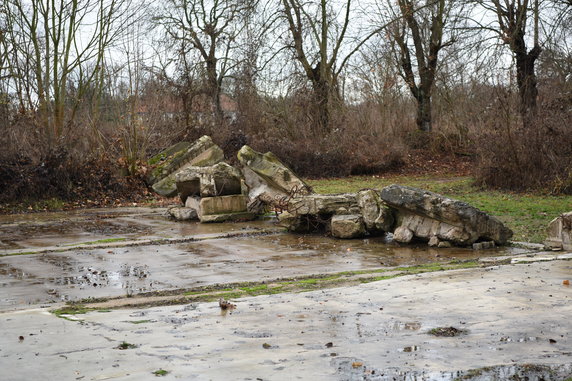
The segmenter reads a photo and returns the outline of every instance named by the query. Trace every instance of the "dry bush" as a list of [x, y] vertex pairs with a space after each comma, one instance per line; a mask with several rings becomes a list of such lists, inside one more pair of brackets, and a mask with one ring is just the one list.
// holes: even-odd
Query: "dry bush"
[[79, 201], [88, 199], [123, 198], [138, 197], [133, 192], [140, 192], [142, 184], [139, 178], [123, 176], [119, 158], [116, 154], [118, 147], [105, 137], [102, 132], [93, 130], [88, 123], [77, 124], [69, 127], [70, 131], [52, 144], [48, 144], [45, 134], [33, 113], [22, 114], [12, 111], [7, 123], [0, 128], [0, 145], [7, 148], [0, 151], [0, 203], [11, 203], [25, 200], [30, 201], [53, 198]]
[[226, 144], [238, 150], [242, 144], [249, 144], [255, 149], [262, 152], [271, 151], [300, 175], [312, 177], [328, 177], [375, 173], [401, 165], [406, 151], [402, 141], [403, 134], [398, 124], [397, 111], [390, 119], [383, 113], [389, 110], [369, 104], [348, 107], [340, 106], [332, 110], [330, 132], [319, 131], [312, 95], [308, 89], [299, 89], [291, 97], [276, 99], [259, 99], [255, 108], [252, 101], [247, 103], [252, 106], [240, 111], [241, 117], [233, 128]]
[[478, 183], [488, 187], [519, 191], [530, 190], [539, 190], [554, 193], [572, 194], [572, 135], [569, 130], [572, 123], [572, 92], [561, 89], [545, 89], [544, 96], [540, 99], [538, 115], [526, 128], [515, 116], [514, 107], [510, 105], [510, 96], [506, 94], [497, 98], [497, 113], [489, 119], [489, 126], [478, 138], [479, 161], [476, 175]]

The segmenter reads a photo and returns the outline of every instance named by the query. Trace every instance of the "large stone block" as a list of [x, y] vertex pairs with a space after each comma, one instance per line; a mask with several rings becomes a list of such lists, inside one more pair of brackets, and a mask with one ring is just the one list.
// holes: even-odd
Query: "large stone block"
[[359, 191], [356, 195], [356, 200], [364, 220], [367, 230], [372, 233], [391, 231], [394, 223], [394, 218], [390, 207], [387, 206], [380, 197], [379, 192], [372, 189]]
[[229, 195], [242, 194], [242, 189], [241, 174], [239, 170], [225, 163], [219, 163], [215, 165], [206, 167], [195, 167], [193, 166], [182, 169], [175, 177], [176, 183], [176, 187], [183, 202], [185, 202], [188, 197], [192, 196], [211, 197]]
[[197, 220], [198, 219], [197, 210], [192, 208], [184, 207], [173, 207], [169, 209], [168, 210], [168, 214], [176, 220], [179, 221]]
[[567, 212], [552, 220], [549, 225], [547, 231], [547, 238], [545, 241], [545, 246], [550, 249], [555, 250], [572, 250], [572, 212]]
[[301, 215], [332, 215], [337, 214], [341, 215], [354, 214], [359, 214], [360, 211], [355, 194], [312, 194], [303, 196], [295, 197], [289, 200], [287, 208], [290, 213]]
[[348, 239], [362, 237], [366, 234], [366, 230], [362, 215], [334, 215], [331, 220], [331, 232], [332, 236], [337, 238]]
[[398, 225], [406, 227], [419, 237], [429, 239], [433, 234], [443, 240], [453, 242], [458, 245], [470, 245], [478, 240], [494, 241], [499, 245], [505, 244], [512, 236], [513, 232], [497, 219], [462, 201], [454, 200], [432, 192], [405, 186], [392, 185], [383, 189], [380, 195], [383, 201], [391, 207], [396, 209]]
[[253, 200], [257, 198], [270, 205], [275, 205], [279, 204], [286, 198], [295, 195], [311, 194], [311, 188], [289, 168], [285, 165], [273, 154], [269, 152], [264, 154], [254, 151], [251, 147], [244, 145], [238, 153], [237, 156], [242, 165], [246, 184], [249, 189], [249, 197]]
[[186, 142], [182, 142], [166, 150], [150, 159], [149, 164], [156, 166], [150, 173], [147, 178], [148, 183], [152, 185], [152, 189], [159, 194], [168, 197], [174, 197], [177, 193], [176, 180], [176, 176], [182, 169], [193, 166], [195, 167], [210, 166], [220, 162], [224, 159], [224, 154], [221, 148], [214, 144], [209, 136], [203, 136], [192, 144]]
[[201, 216], [208, 215], [234, 213], [247, 212], [247, 198], [242, 195], [228, 195], [230, 196], [206, 197], [200, 199], [200, 212]]

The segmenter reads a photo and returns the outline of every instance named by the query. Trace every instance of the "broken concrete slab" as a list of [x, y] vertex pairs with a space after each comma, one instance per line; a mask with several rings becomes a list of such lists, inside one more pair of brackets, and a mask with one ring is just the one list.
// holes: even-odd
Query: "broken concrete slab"
[[391, 231], [394, 223], [393, 211], [383, 201], [380, 196], [378, 191], [370, 189], [359, 191], [356, 195], [356, 200], [359, 207], [368, 231], [370, 233], [379, 233]]
[[201, 214], [204, 215], [221, 214], [230, 213], [247, 212], [247, 198], [242, 195], [228, 195], [230, 196], [207, 197], [201, 198], [200, 202], [200, 206]]
[[512, 231], [497, 219], [462, 201], [454, 200], [432, 192], [406, 186], [392, 185], [381, 190], [381, 198], [386, 203], [397, 210], [398, 226], [405, 226], [420, 238], [427, 239], [436, 234], [440, 239], [452, 242], [458, 245], [469, 245], [480, 240], [493, 241], [499, 245], [506, 244], [512, 236]]
[[291, 213], [299, 215], [330, 215], [359, 214], [360, 211], [355, 194], [312, 194], [292, 198], [288, 201], [287, 210]]
[[245, 212], [224, 213], [205, 215], [204, 214], [200, 216], [200, 221], [203, 223], [209, 223], [232, 222], [238, 222], [251, 221], [257, 218], [256, 214], [250, 212], [244, 211]]
[[224, 159], [224, 154], [221, 148], [214, 144], [209, 136], [205, 135], [193, 143], [182, 142], [166, 150], [150, 159], [149, 163], [155, 166], [148, 175], [147, 181], [155, 192], [166, 197], [174, 197], [177, 193], [175, 177], [180, 170], [189, 166], [195, 166], [197, 167], [213, 165], [220, 162]]
[[336, 215], [331, 218], [331, 235], [337, 238], [348, 239], [362, 237], [366, 235], [366, 229], [363, 217], [360, 215]]
[[176, 188], [183, 203], [191, 196], [210, 197], [232, 195], [240, 195], [242, 192], [242, 177], [240, 171], [236, 168], [224, 162], [209, 166], [199, 167], [191, 166], [181, 169], [175, 176]]
[[572, 250], [572, 211], [567, 213], [564, 213], [560, 216], [552, 220], [549, 225], [547, 231], [547, 238], [544, 243], [547, 248], [553, 250]]
[[198, 220], [198, 215], [196, 209], [187, 207], [172, 207], [168, 209], [167, 213], [176, 220], [179, 221], [185, 221]]
[[242, 165], [246, 183], [249, 188], [249, 197], [253, 200], [258, 198], [267, 204], [272, 205], [279, 204], [282, 198], [286, 198], [290, 196], [308, 194], [312, 193], [311, 187], [309, 186], [289, 168], [278, 159], [273, 153], [269, 152], [262, 154], [245, 145], [238, 152], [237, 156]]
[[197, 197], [187, 197], [185, 204], [186, 209], [191, 209], [195, 211], [199, 220], [204, 223], [219, 222], [231, 222], [250, 221], [256, 219], [257, 215], [247, 211], [247, 197], [243, 195], [227, 195], [229, 196], [205, 197], [201, 198]]

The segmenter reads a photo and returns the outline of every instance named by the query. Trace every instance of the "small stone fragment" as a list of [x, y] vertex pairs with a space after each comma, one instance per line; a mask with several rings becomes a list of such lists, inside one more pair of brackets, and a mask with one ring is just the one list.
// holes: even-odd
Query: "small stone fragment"
[[364, 236], [366, 232], [365, 225], [363, 219], [360, 215], [334, 215], [331, 220], [331, 233], [333, 237], [345, 239], [355, 238]]
[[439, 248], [448, 248], [452, 247], [452, 246], [451, 242], [447, 241], [440, 241], [437, 246]]
[[428, 246], [433, 247], [437, 247], [439, 245], [440, 241], [437, 236], [433, 236], [429, 239], [428, 244]]
[[393, 240], [397, 242], [404, 243], [408, 243], [412, 241], [413, 237], [413, 233], [409, 228], [400, 226], [394, 231], [393, 236]]

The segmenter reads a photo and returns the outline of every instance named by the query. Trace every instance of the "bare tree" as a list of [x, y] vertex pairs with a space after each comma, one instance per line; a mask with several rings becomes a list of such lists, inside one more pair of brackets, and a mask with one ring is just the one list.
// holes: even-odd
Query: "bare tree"
[[[184, 55], [197, 53], [205, 74], [205, 85], [203, 90], [211, 99], [217, 115], [222, 116], [220, 95], [222, 90], [223, 82], [238, 63], [236, 59], [232, 54], [237, 48], [237, 38], [243, 27], [240, 22], [240, 17], [243, 12], [253, 6], [253, 1], [215, 0], [169, 0], [167, 8], [159, 11], [159, 13], [155, 18], [156, 23], [164, 28], [166, 33], [179, 49], [184, 48], [180, 53]], [[183, 60], [188, 63], [187, 59]]]
[[[318, 122], [322, 133], [327, 133], [331, 129], [330, 116], [331, 108], [339, 105], [341, 100], [339, 81], [341, 74], [352, 57], [371, 37], [378, 33], [381, 28], [377, 28], [357, 35], [350, 34], [350, 30], [362, 32], [357, 24], [350, 27], [350, 21], [354, 5], [351, 0], [335, 3], [331, 0], [322, 0], [316, 4], [297, 0], [281, 0], [282, 10], [288, 27], [290, 40], [288, 46], [294, 53], [295, 58], [301, 66], [306, 77], [310, 81], [318, 108]], [[339, 10], [334, 12], [334, 7]]]
[[[57, 140], [65, 134], [66, 128], [71, 126], [85, 90], [84, 85], [90, 84], [102, 67], [105, 53], [107, 49], [122, 29], [117, 23], [122, 12], [128, 5], [128, 0], [64, 0], [57, 2], [48, 2], [40, 0], [4, 0], [1, 12], [6, 24], [1, 43], [11, 51], [10, 68], [10, 84], [18, 95], [21, 108], [38, 111], [41, 123], [47, 134], [48, 142]], [[68, 95], [72, 74], [76, 81], [75, 85], [79, 85], [73, 98]]]
[[[455, 42], [455, 37], [449, 33], [448, 39], [446, 28], [455, 22], [452, 15], [454, 4], [453, 0], [428, 0], [424, 2], [413, 0], [397, 0], [397, 13], [393, 13], [392, 17], [395, 21], [387, 28], [393, 41], [394, 51], [400, 74], [417, 102], [417, 113], [416, 122], [419, 130], [427, 132], [432, 131], [432, 95], [436, 76], [440, 63], [439, 55], [443, 49]], [[388, 4], [390, 10], [395, 8]]]

